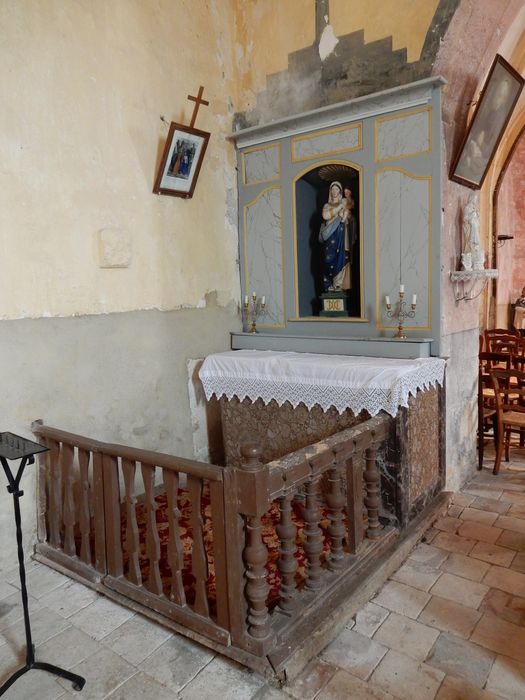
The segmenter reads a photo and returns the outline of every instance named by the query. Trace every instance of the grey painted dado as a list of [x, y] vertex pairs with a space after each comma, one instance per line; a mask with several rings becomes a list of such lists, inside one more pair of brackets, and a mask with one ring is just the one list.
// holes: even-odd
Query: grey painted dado
[[[47, 318], [0, 321], [0, 364], [2, 368], [1, 431], [11, 431], [29, 438], [31, 421], [41, 418], [49, 425], [102, 440], [194, 458], [193, 430], [188, 399], [188, 359], [228, 349], [229, 332], [239, 328], [237, 308], [233, 305], [228, 308], [217, 306], [214, 294], [209, 294], [206, 308], [164, 312], [155, 310], [64, 318]], [[16, 560], [12, 499], [0, 482], [0, 570], [13, 567]], [[29, 552], [36, 524], [35, 467], [27, 467], [23, 485], [27, 497], [21, 500], [25, 548]]]
[[[354, 354], [360, 343], [371, 354], [403, 357], [428, 355], [429, 341], [432, 355], [439, 354], [439, 307], [441, 199], [441, 78], [432, 78], [231, 134], [238, 150], [240, 254], [242, 295], [266, 296], [267, 307], [258, 321], [259, 334], [253, 339], [237, 333], [232, 340], [233, 347], [280, 348], [316, 347], [317, 351], [334, 352], [342, 343], [323, 343], [323, 339], [351, 340]], [[316, 310], [314, 282], [317, 278], [315, 255], [308, 247], [321, 220], [322, 198], [318, 175], [320, 166], [349, 166], [352, 170], [358, 240], [354, 247], [353, 288], [356, 300], [348, 317], [326, 318]], [[397, 303], [400, 284], [405, 285], [405, 299], [410, 307], [413, 294], [417, 294], [416, 316], [405, 324], [413, 347], [402, 349], [403, 341], [385, 344], [370, 341], [392, 338], [397, 328], [397, 320], [386, 317], [385, 296]], [[311, 202], [305, 201], [311, 190]]]

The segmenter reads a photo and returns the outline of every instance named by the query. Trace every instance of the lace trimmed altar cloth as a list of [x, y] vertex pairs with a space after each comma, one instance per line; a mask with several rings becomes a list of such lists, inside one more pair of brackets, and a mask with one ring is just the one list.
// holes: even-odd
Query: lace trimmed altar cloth
[[237, 350], [209, 355], [198, 372], [207, 398], [224, 396], [228, 399], [236, 397], [241, 401], [246, 397], [254, 401], [260, 398], [266, 405], [274, 399], [280, 407], [287, 401], [294, 407], [303, 402], [309, 410], [318, 403], [324, 411], [333, 406], [340, 414], [349, 409], [356, 415], [363, 409], [373, 416], [383, 409], [393, 417], [397, 414], [399, 406], [407, 407], [409, 395], [415, 395], [418, 389], [425, 390], [436, 383], [443, 384], [445, 360], [437, 358], [400, 359], [252, 350]]

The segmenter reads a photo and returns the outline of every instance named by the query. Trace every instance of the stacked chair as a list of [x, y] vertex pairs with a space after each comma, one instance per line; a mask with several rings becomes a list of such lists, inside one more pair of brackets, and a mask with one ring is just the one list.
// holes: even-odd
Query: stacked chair
[[492, 430], [496, 452], [493, 474], [498, 474], [504, 450], [506, 461], [509, 461], [510, 443], [511, 433], [518, 433], [521, 447], [525, 445], [525, 340], [517, 332], [504, 329], [486, 330], [480, 345], [479, 362], [478, 409], [478, 469], [482, 469], [485, 440]]

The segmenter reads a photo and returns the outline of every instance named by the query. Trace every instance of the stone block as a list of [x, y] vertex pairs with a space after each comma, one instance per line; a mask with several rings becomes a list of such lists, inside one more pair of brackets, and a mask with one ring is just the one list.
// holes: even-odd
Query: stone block
[[443, 671], [448, 675], [462, 678], [477, 687], [482, 688], [487, 680], [495, 655], [471, 642], [448, 633], [441, 633], [434, 647], [427, 660], [428, 664]]

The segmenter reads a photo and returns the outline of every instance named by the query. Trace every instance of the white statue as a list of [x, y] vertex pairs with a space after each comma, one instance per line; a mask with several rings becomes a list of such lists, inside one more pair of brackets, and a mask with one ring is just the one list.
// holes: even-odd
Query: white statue
[[464, 251], [462, 255], [462, 260], [464, 269], [470, 269], [470, 264], [475, 270], [484, 269], [485, 253], [481, 247], [480, 234], [480, 223], [479, 212], [475, 195], [471, 195], [468, 200], [464, 210], [463, 227]]

